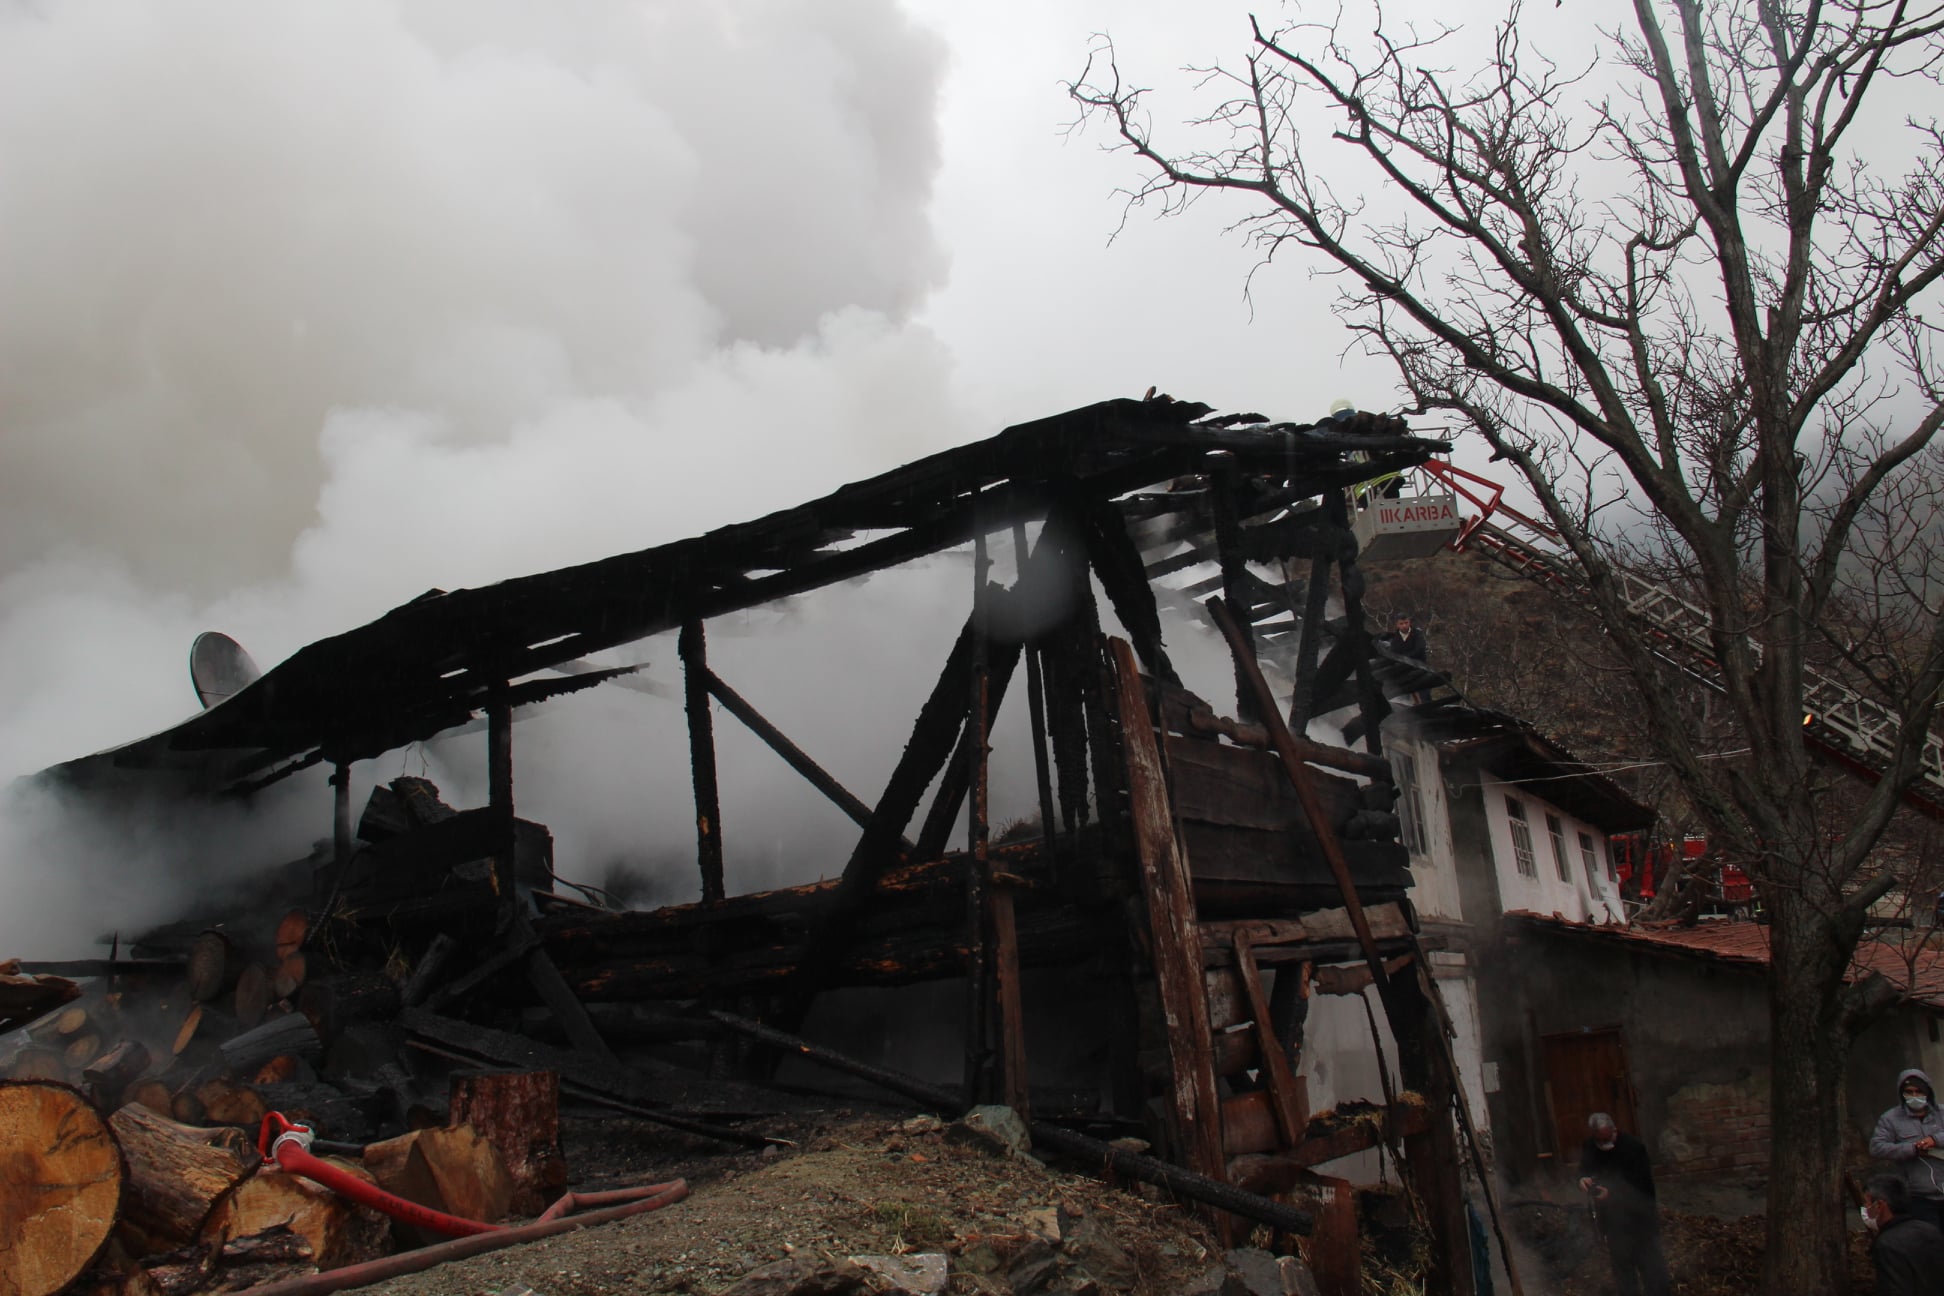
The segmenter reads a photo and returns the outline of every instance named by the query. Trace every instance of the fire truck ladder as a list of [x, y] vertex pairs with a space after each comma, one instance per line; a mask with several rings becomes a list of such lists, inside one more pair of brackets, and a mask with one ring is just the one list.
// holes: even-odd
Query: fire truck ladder
[[[1592, 608], [1591, 588], [1564, 552], [1556, 531], [1504, 503], [1502, 486], [1442, 461], [1429, 461], [1420, 468], [1478, 508], [1448, 545], [1453, 550], [1475, 547], [1514, 572], [1582, 606]], [[1874, 784], [1892, 763], [1899, 719], [1894, 710], [1825, 671], [1804, 664], [1804, 742], [1819, 755]], [[1655, 653], [1693, 679], [1716, 692], [1726, 691], [1709, 637], [1707, 613], [1669, 587], [1624, 570], [1616, 571], [1628, 613], [1647, 634]], [[1930, 817], [1944, 821], [1944, 740], [1934, 729], [1926, 735], [1919, 777], [1905, 794], [1906, 803]]]

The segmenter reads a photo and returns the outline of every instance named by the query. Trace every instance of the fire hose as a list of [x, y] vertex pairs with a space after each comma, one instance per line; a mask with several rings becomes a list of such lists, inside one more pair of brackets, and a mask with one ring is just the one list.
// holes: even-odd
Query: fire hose
[[[501, 1248], [654, 1210], [683, 1200], [688, 1192], [685, 1180], [601, 1192], [565, 1194], [535, 1220], [523, 1225], [490, 1224], [464, 1219], [399, 1198], [311, 1154], [314, 1131], [275, 1112], [266, 1115], [258, 1141], [259, 1151], [280, 1170], [306, 1178], [352, 1201], [377, 1209], [394, 1219], [454, 1238], [447, 1242], [318, 1274], [272, 1282], [248, 1289], [242, 1296], [316, 1296], [367, 1285]], [[568, 1213], [587, 1205], [608, 1207], [582, 1216]]]

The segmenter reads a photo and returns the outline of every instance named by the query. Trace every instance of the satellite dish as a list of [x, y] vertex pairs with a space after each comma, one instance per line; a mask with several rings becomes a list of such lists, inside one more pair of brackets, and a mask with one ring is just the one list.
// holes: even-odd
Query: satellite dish
[[247, 652], [231, 636], [215, 631], [207, 631], [198, 635], [192, 645], [189, 660], [192, 682], [202, 706], [206, 709], [218, 704], [260, 678], [262, 672]]

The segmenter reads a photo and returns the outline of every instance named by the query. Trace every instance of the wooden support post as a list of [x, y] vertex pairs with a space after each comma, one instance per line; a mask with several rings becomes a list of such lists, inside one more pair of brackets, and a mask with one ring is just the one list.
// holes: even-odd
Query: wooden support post
[[[1057, 831], [1047, 742], [1044, 685], [1037, 644], [1029, 640], [1023, 646], [1027, 668], [1029, 718], [1035, 765], [1036, 786], [1041, 818], [1042, 839], [1051, 847]], [[1027, 550], [1026, 528], [1022, 520], [1013, 524], [1013, 548], [1015, 559], [1015, 590], [1023, 582]]]
[[[1244, 585], [1246, 570], [1241, 545], [1241, 531], [1236, 504], [1236, 494], [1240, 487], [1240, 475], [1232, 452], [1217, 451], [1207, 454], [1210, 495], [1224, 600], [1237, 615], [1240, 628], [1251, 657], [1256, 654], [1250, 600]], [[1238, 663], [1234, 670], [1237, 704], [1236, 717], [1245, 722], [1257, 721], [1257, 704]]]
[[[914, 860], [933, 860], [942, 855], [956, 825], [970, 789], [970, 777], [974, 748], [972, 724], [967, 721], [911, 853]], [[1022, 652], [1021, 644], [1005, 643], [989, 647], [986, 665], [985, 728], [988, 732], [1003, 702]]]
[[487, 702], [489, 806], [494, 813], [502, 836], [502, 848], [495, 858], [494, 879], [496, 889], [503, 903], [511, 903], [514, 897], [515, 858], [512, 745], [512, 714], [510, 701], [503, 683]]
[[1171, 1115], [1182, 1156], [1193, 1171], [1217, 1180], [1225, 1176], [1225, 1155], [1211, 1054], [1212, 1040], [1199, 931], [1187, 867], [1177, 838], [1160, 749], [1143, 682], [1130, 644], [1117, 638], [1109, 641], [1115, 672], [1115, 703], [1119, 715], [1135, 850], [1147, 908], [1155, 972], [1166, 1029], [1172, 1074]]
[[725, 897], [719, 799], [704, 627], [701, 619], [689, 619], [683, 623], [677, 646], [685, 669], [685, 697], [697, 828], [698, 856], [703, 902], [717, 902]]
[[1299, 634], [1294, 685], [1289, 714], [1289, 727], [1300, 735], [1307, 735], [1309, 721], [1313, 713], [1314, 691], [1323, 619], [1325, 614], [1331, 559], [1326, 551], [1319, 551], [1312, 561]]
[[971, 691], [964, 737], [970, 803], [965, 917], [967, 932], [964, 1092], [976, 1102], [990, 1097], [989, 1046], [992, 991], [989, 946], [991, 919], [989, 899], [988, 758], [987, 717], [990, 703], [988, 557], [985, 533], [981, 530], [974, 535], [973, 648]]
[[340, 881], [351, 859], [353, 840], [349, 776], [349, 762], [334, 762], [329, 782], [333, 792], [333, 860]]
[[[1359, 706], [1366, 749], [1372, 752], [1381, 751], [1380, 724], [1391, 709], [1370, 667], [1370, 652], [1365, 636], [1362, 600], [1364, 581], [1357, 565], [1354, 538], [1339, 553], [1339, 581], [1344, 600], [1346, 635], [1354, 651], [1354, 672], [1360, 685]], [[1324, 500], [1331, 524], [1346, 532], [1350, 530], [1348, 504], [1343, 491], [1332, 491]]]

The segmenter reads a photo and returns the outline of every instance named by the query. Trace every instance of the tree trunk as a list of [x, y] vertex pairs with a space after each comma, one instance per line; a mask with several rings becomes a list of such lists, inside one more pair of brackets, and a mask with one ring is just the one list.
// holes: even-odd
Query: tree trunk
[[1848, 1290], [1845, 1221], [1842, 1199], [1842, 1131], [1846, 1123], [1844, 1077], [1852, 1040], [1838, 1010], [1849, 952], [1842, 947], [1829, 913], [1841, 899], [1776, 888], [1770, 898], [1771, 1146], [1763, 1291], [1777, 1295]]
[[48, 1296], [65, 1288], [99, 1256], [113, 1228], [123, 1187], [123, 1160], [112, 1133], [79, 1092], [65, 1086], [41, 1082], [0, 1083], [0, 1296]]

